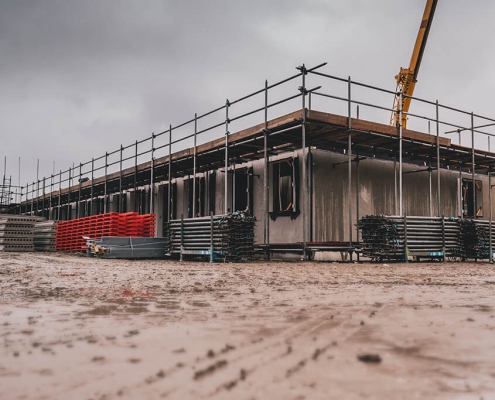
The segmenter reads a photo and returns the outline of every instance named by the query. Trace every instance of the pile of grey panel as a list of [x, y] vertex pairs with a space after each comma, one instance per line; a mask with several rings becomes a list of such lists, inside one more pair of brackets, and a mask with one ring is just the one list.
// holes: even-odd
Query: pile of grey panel
[[460, 221], [460, 239], [461, 247], [460, 245], [458, 256], [463, 259], [484, 259], [489, 258], [490, 238], [490, 229], [488, 221], [478, 220], [467, 220], [465, 219]]
[[362, 250], [363, 254], [377, 260], [393, 260], [404, 259], [408, 256], [423, 257], [449, 257], [457, 254], [460, 245], [459, 240], [459, 220], [455, 218], [410, 216], [405, 217], [391, 216], [365, 216], [356, 224], [362, 233]]
[[151, 259], [164, 258], [166, 251], [166, 239], [153, 237], [125, 237], [105, 236], [96, 240], [87, 240], [88, 244], [88, 248], [87, 252], [88, 256], [96, 256], [104, 258], [127, 259]]
[[34, 226], [34, 238], [33, 242], [35, 251], [54, 251], [55, 249], [56, 225], [56, 221], [37, 221]]
[[225, 215], [173, 220], [166, 225], [165, 234], [167, 239], [169, 255], [193, 255], [206, 256], [212, 261], [218, 258], [228, 261], [248, 261], [254, 258], [254, 235], [255, 217], [244, 211], [239, 211], [231, 214]]
[[34, 245], [33, 241], [34, 235], [34, 226], [37, 219], [34, 217], [0, 214], [0, 251], [19, 252], [27, 252], [34, 251]]

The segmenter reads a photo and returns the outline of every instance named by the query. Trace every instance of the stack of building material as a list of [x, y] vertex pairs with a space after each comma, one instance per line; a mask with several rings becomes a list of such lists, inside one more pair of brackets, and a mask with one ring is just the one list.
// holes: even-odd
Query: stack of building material
[[361, 230], [362, 242], [361, 250], [363, 255], [368, 256], [374, 259], [399, 259], [403, 257], [404, 253], [403, 242], [401, 242], [401, 235], [396, 222], [384, 216], [377, 216], [372, 215], [363, 217], [356, 226]]
[[377, 260], [394, 260], [403, 259], [408, 256], [425, 257], [449, 257], [457, 254], [460, 245], [459, 240], [459, 220], [455, 218], [410, 216], [405, 217], [391, 216], [365, 216], [356, 225], [361, 229], [363, 242], [362, 249], [363, 254]]
[[208, 256], [211, 260], [219, 257], [229, 261], [248, 261], [252, 259], [254, 255], [254, 234], [255, 218], [248, 213], [244, 212], [236, 212], [234, 214], [178, 220], [173, 220], [168, 223], [165, 230], [165, 235], [168, 245], [168, 254], [173, 255], [201, 255]]
[[218, 223], [218, 229], [223, 233], [222, 238], [222, 246], [228, 259], [235, 261], [245, 261], [253, 259], [254, 255], [254, 230], [256, 218], [249, 214], [249, 213], [237, 211], [237, 212], [222, 217]]
[[[488, 221], [478, 220], [467, 220], [465, 219], [460, 221], [460, 245], [458, 256], [463, 259], [485, 259], [489, 258], [490, 246], [490, 229]], [[492, 234], [492, 242], [495, 243], [493, 240], [493, 231]]]
[[34, 230], [34, 247], [35, 251], [55, 251], [56, 229], [57, 225], [57, 221], [39, 221], [35, 223]]
[[156, 218], [154, 214], [139, 215], [137, 212], [127, 213], [122, 213], [112, 212], [66, 221], [62, 221], [57, 224], [56, 242], [55, 247], [57, 251], [74, 252], [86, 251], [87, 245], [85, 237], [93, 239], [99, 239], [104, 236], [116, 236], [120, 237], [133, 236], [153, 237], [155, 230]]
[[166, 238], [144, 237], [102, 237], [101, 239], [88, 241], [88, 256], [96, 256], [104, 258], [132, 259], [147, 258], [164, 258], [166, 251]]
[[34, 251], [34, 246], [33, 242], [34, 234], [34, 226], [36, 221], [35, 217], [18, 216], [10, 215], [0, 215], [0, 251], [19, 252]]

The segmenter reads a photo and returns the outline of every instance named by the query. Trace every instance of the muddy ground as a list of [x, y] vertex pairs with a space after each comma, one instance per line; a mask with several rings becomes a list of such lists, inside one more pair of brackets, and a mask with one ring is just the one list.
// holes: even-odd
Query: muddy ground
[[26, 254], [0, 253], [0, 399], [415, 399], [495, 399], [495, 269], [487, 263], [356, 264], [352, 263], [284, 263], [214, 264], [198, 262], [102, 260], [63, 254]]

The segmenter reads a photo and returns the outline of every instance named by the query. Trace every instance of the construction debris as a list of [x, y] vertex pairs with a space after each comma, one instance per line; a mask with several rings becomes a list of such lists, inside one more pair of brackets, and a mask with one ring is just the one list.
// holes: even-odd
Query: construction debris
[[130, 259], [153, 258], [164, 258], [166, 251], [166, 243], [165, 238], [145, 237], [107, 237], [105, 236], [98, 240], [88, 240], [87, 249], [88, 256], [96, 256], [104, 258]]

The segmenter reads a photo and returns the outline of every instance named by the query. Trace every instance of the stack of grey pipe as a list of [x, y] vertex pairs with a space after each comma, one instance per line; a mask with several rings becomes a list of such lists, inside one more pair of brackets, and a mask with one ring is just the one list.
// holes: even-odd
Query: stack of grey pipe
[[36, 217], [31, 217], [12, 215], [0, 214], [0, 251], [17, 252], [29, 252], [34, 251], [34, 226], [37, 219]]
[[168, 255], [175, 255], [197, 255], [208, 256], [211, 261], [217, 258], [222, 258], [227, 261], [248, 261], [254, 258], [254, 234], [255, 218], [247, 212], [239, 211], [231, 214], [215, 216], [173, 220], [166, 225], [166, 236], [169, 246]]
[[460, 246], [460, 228], [458, 219], [449, 217], [427, 217], [409, 216], [405, 217], [395, 216], [365, 216], [357, 224], [362, 234], [362, 254], [376, 260], [401, 260], [408, 256], [425, 257], [449, 257], [458, 255]]
[[57, 221], [37, 221], [34, 226], [34, 247], [35, 251], [55, 251], [56, 222]]

